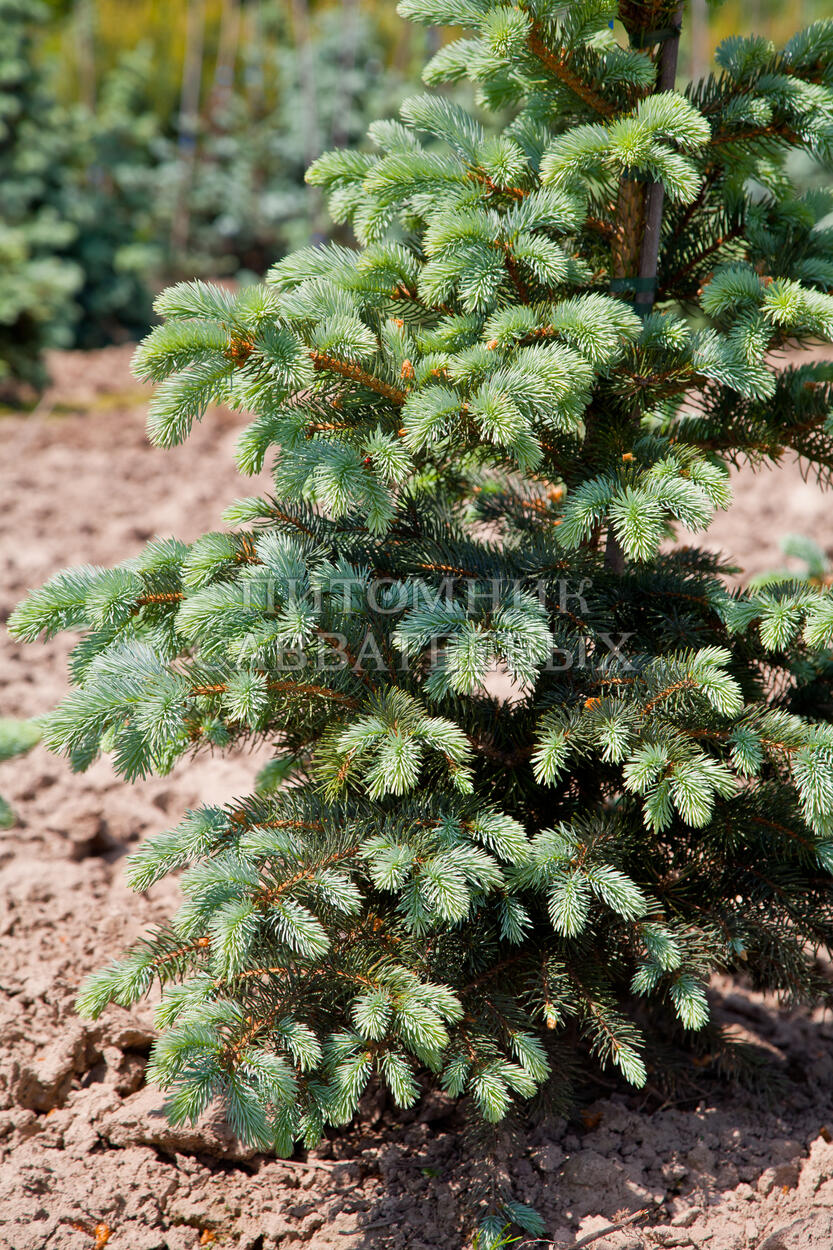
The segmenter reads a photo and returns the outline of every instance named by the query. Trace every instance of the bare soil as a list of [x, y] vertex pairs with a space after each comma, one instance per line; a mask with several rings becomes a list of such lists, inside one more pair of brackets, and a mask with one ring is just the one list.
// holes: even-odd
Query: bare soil
[[[461, 1142], [454, 1110], [436, 1098], [409, 1115], [395, 1115], [369, 1098], [357, 1128], [336, 1132], [304, 1161], [280, 1161], [243, 1151], [219, 1118], [209, 1116], [196, 1129], [172, 1130], [163, 1118], [161, 1095], [143, 1081], [152, 1032], [147, 1004], [132, 1012], [112, 1009], [95, 1026], [78, 1021], [71, 1006], [79, 980], [174, 907], [176, 886], [168, 881], [137, 898], [122, 883], [122, 858], [139, 840], [174, 823], [186, 807], [247, 793], [258, 758], [243, 754], [203, 759], [128, 788], [102, 762], [80, 777], [40, 748], [0, 770], [0, 790], [13, 802], [21, 821], [0, 836], [0, 1250], [185, 1250], [208, 1245], [266, 1250], [293, 1245], [391, 1250], [461, 1250], [461, 1210], [477, 1169]], [[693, 1071], [689, 1095], [665, 1101], [653, 1090], [635, 1096], [618, 1090], [577, 1110], [575, 1118], [536, 1125], [502, 1164], [521, 1197], [545, 1216], [550, 1245], [562, 1250], [579, 1242], [604, 1250], [705, 1246], [710, 1250], [832, 1250], [833, 1237], [833, 1021], [822, 1013], [784, 1013], [739, 983], [715, 982], [713, 1010], [765, 1056], [776, 1096], [708, 1084]], [[0, 416], [3, 533], [0, 542], [0, 611], [4, 619], [23, 594], [69, 563], [114, 563], [134, 553], [156, 532], [189, 538], [218, 525], [223, 506], [254, 488], [235, 476], [230, 452], [241, 419], [226, 412], [211, 411], [185, 447], [166, 453], [151, 449], [144, 438], [144, 399], [128, 375], [128, 348], [86, 355], [64, 354], [53, 359], [54, 384], [35, 413]], [[748, 575], [781, 563], [778, 536], [797, 530], [833, 547], [828, 498], [789, 464], [774, 473], [737, 476], [737, 507], [713, 526], [708, 543], [731, 554]], [[50, 707], [66, 691], [66, 638], [25, 650], [3, 634], [0, 638], [0, 715], [33, 715]]]

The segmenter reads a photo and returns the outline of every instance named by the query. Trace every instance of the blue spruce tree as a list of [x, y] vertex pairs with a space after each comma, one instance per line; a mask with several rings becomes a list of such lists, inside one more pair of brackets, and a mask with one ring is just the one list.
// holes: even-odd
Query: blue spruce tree
[[[184, 754], [267, 738], [278, 752], [257, 792], [226, 807], [202, 808], [141, 848], [128, 868], [136, 890], [180, 870], [184, 902], [172, 921], [85, 984], [78, 1005], [92, 1015], [163, 985], [150, 1075], [168, 1090], [173, 1121], [190, 1120], [218, 1098], [241, 1137], [282, 1153], [350, 1120], [371, 1078], [408, 1107], [432, 1081], [494, 1124], [560, 1093], [578, 1063], [611, 1067], [639, 1087], [675, 1038], [715, 1057], [729, 1044], [710, 1020], [705, 985], [714, 968], [741, 968], [758, 984], [796, 1001], [827, 994], [812, 955], [833, 940], [833, 728], [806, 694], [833, 634], [833, 596], [806, 580], [734, 592], [715, 556], [675, 541], [730, 505], [728, 464], [798, 454], [824, 479], [833, 469], [830, 365], [785, 365], [777, 349], [833, 336], [833, 233], [821, 224], [831, 197], [795, 194], [784, 168], [790, 150], [829, 151], [833, 135], [833, 21], [816, 24], [778, 52], [761, 37], [731, 39], [718, 50], [719, 73], [679, 93], [674, 86], [680, 11], [675, 3], [402, 0], [401, 12], [423, 23], [465, 23], [473, 33], [441, 47], [424, 74], [429, 85], [473, 79], [481, 104], [513, 119], [494, 133], [439, 91], [417, 96], [370, 131], [374, 151], [338, 150], [319, 159], [307, 174], [358, 243], [303, 249], [276, 264], [265, 283], [236, 295], [199, 282], [176, 285], [157, 301], [162, 323], [137, 350], [137, 374], [158, 383], [149, 434], [162, 448], [180, 442], [215, 401], [247, 413], [236, 453], [243, 473], [273, 463], [274, 495], [233, 502], [221, 530], [190, 544], [160, 538], [118, 568], [63, 571], [16, 610], [11, 627], [19, 639], [78, 629], [71, 694], [44, 722], [45, 741], [81, 770], [104, 750], [127, 779], [166, 769]], [[483, 1245], [496, 1244], [507, 1222], [538, 1231], [537, 1218], [494, 1185], [483, 1198]], [[488, 693], [495, 667], [513, 681], [510, 698]]]

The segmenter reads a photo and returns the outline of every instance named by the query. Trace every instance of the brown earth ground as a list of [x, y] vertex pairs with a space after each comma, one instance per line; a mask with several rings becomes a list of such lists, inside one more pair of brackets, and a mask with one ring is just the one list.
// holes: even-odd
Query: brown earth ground
[[[158, 1092], [143, 1083], [151, 1032], [148, 1009], [109, 1011], [96, 1026], [78, 1022], [71, 1005], [79, 980], [172, 908], [175, 885], [163, 882], [146, 896], [132, 896], [122, 881], [122, 858], [139, 840], [168, 826], [190, 804], [227, 800], [248, 790], [257, 759], [246, 755], [206, 758], [177, 768], [170, 776], [127, 787], [101, 762], [81, 777], [40, 748], [0, 771], [0, 788], [20, 813], [19, 826], [0, 834], [0, 1250], [185, 1250], [208, 1245], [266, 1250], [298, 1244], [347, 1250], [460, 1250], [460, 1211], [477, 1167], [462, 1149], [453, 1113], [438, 1099], [397, 1118], [369, 1101], [359, 1130], [336, 1132], [304, 1161], [279, 1161], [243, 1151], [216, 1119], [186, 1131], [167, 1127]], [[832, 1250], [833, 1237], [833, 1020], [819, 1012], [785, 1014], [739, 983], [713, 986], [714, 1012], [760, 1049], [780, 1084], [771, 1098], [708, 1083], [693, 1071], [689, 1095], [665, 1100], [653, 1090], [631, 1095], [614, 1089], [567, 1120], [535, 1126], [505, 1165], [518, 1195], [546, 1218], [549, 1240], [535, 1245], [591, 1245], [597, 1250], [648, 1250], [652, 1247], [706, 1247], [710, 1250]], [[226, 502], [253, 489], [235, 477], [230, 452], [240, 420], [227, 412], [210, 412], [187, 445], [168, 454], [149, 448], [144, 437], [144, 396], [128, 378], [129, 349], [64, 355], [53, 360], [54, 384], [34, 414], [0, 416], [3, 533], [0, 548], [0, 612], [4, 618], [23, 594], [66, 564], [112, 563], [135, 553], [154, 532], [189, 538], [217, 525]], [[708, 539], [752, 574], [781, 563], [777, 539], [786, 532], [806, 533], [833, 549], [828, 499], [790, 464], [776, 473], [736, 477], [737, 507], [714, 524]], [[0, 713], [30, 716], [48, 709], [65, 690], [66, 638], [27, 650], [0, 636]]]

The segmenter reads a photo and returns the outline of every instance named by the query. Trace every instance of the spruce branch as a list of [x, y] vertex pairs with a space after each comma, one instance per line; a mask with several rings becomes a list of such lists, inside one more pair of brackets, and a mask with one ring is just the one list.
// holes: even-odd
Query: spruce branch
[[[342, 703], [347, 707], [356, 708], [360, 705], [355, 700], [345, 694], [328, 687], [295, 681], [278, 681], [269, 679], [266, 684], [269, 690], [279, 694], [287, 694], [297, 697], [301, 697], [310, 695]], [[215, 683], [210, 685], [196, 685], [191, 688], [191, 694], [195, 697], [210, 697], [225, 694], [228, 690], [228, 683]]]
[[739, 148], [757, 139], [771, 139], [776, 141], [780, 140], [785, 143], [794, 146], [800, 142], [799, 137], [793, 129], [787, 124], [782, 122], [761, 126], [754, 126], [734, 131], [730, 130], [714, 133], [710, 142], [713, 147], [724, 145], [737, 144]]
[[334, 373], [356, 382], [373, 390], [398, 405], [403, 404], [407, 398], [407, 393], [374, 376], [354, 363], [338, 359], [318, 350], [310, 350], [309, 356], [317, 370]]
[[520, 274], [517, 263], [511, 252], [509, 244], [500, 244], [505, 253], [505, 264], [511, 280], [521, 303], [526, 304], [530, 302], [529, 292]]
[[691, 677], [686, 677], [673, 683], [656, 694], [644, 707], [641, 712], [643, 718], [648, 716], [658, 705], [678, 692], [682, 690], [692, 689], [697, 687], [697, 683], [695, 679]]
[[141, 595], [136, 599], [136, 608], [157, 604], [175, 603], [180, 601], [185, 597], [183, 591], [171, 591], [169, 592], [148, 592]]
[[606, 117], [615, 116], [616, 107], [598, 93], [572, 66], [569, 52], [565, 49], [551, 49], [548, 45], [544, 28], [538, 20], [530, 16], [527, 41], [530, 52], [553, 76], [594, 112]]
[[704, 247], [690, 258], [667, 278], [657, 293], [657, 299], [669, 298], [673, 296], [680, 297], [680, 283], [705, 260], [734, 240], [742, 237], [744, 233], [744, 226], [739, 223], [732, 227], [724, 234], [719, 234]]

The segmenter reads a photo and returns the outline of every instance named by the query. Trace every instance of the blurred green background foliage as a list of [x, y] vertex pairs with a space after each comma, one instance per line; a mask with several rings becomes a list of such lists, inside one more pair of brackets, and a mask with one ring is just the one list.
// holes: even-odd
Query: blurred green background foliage
[[[250, 281], [289, 249], [334, 235], [317, 194], [303, 183], [304, 168], [325, 149], [361, 145], [371, 120], [392, 113], [416, 83], [435, 35], [400, 19], [391, 0], [0, 0], [0, 320], [0, 387], [44, 384], [43, 351], [49, 346], [92, 347], [139, 336], [152, 320], [152, 294], [173, 279], [198, 276]], [[775, 0], [690, 0], [680, 75], [695, 78], [709, 72], [716, 43], [734, 33], [752, 31], [782, 42], [799, 20], [807, 23], [827, 13], [827, 0], [802, 0], [798, 7]], [[806, 164], [793, 172], [804, 185], [829, 180], [829, 172]]]

